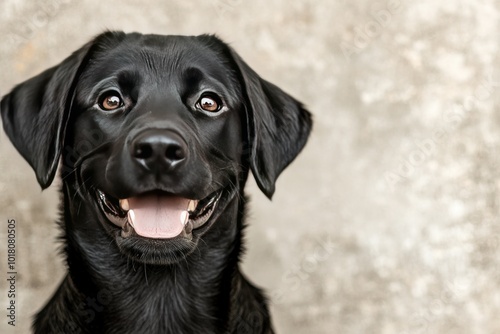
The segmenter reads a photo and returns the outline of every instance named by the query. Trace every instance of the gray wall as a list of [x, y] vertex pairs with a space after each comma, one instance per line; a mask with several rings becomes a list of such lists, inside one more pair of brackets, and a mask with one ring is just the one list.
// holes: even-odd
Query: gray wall
[[[499, 39], [500, 3], [494, 0], [420, 1], [292, 1], [236, 0], [132, 2], [49, 0], [45, 1], [2, 1], [0, 5], [0, 93], [5, 94], [12, 86], [53, 65], [104, 29], [170, 34], [215, 33], [230, 43], [257, 72], [303, 101], [315, 115], [315, 129], [307, 148], [280, 178], [273, 203], [268, 201], [252, 181], [248, 190], [252, 197], [244, 270], [252, 280], [269, 291], [276, 329], [281, 333], [500, 333], [500, 271], [499, 172], [500, 116], [498, 112], [500, 73]], [[26, 333], [31, 315], [43, 305], [63, 276], [64, 269], [56, 240], [57, 184], [41, 194], [33, 173], [2, 133], [0, 137], [0, 255], [0, 309], [6, 309], [6, 219], [15, 218], [17, 222], [18, 310], [16, 331], [6, 325], [5, 311], [1, 311], [0, 333]]]

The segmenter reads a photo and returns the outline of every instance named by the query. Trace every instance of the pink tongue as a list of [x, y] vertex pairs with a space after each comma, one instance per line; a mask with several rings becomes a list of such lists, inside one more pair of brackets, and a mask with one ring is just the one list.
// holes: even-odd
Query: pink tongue
[[145, 195], [147, 196], [133, 197], [128, 199], [130, 209], [128, 213], [128, 218], [133, 226], [136, 233], [141, 236], [151, 238], [171, 238], [177, 236], [183, 231], [184, 225], [187, 221], [187, 210], [189, 203], [189, 199], [185, 199], [180, 197], [152, 195]]

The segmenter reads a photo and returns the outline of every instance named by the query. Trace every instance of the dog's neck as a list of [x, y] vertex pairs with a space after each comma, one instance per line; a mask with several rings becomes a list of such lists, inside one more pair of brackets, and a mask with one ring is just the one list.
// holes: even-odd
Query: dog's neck
[[[74, 226], [72, 217], [76, 214], [91, 218], [94, 212], [82, 203], [72, 203], [63, 207], [80, 207], [79, 213], [65, 211], [66, 246], [69, 274], [65, 282], [71, 289], [73, 295], [62, 299], [71, 299], [74, 312], [78, 318], [74, 320], [84, 326], [88, 324], [89, 328], [105, 328], [112, 333], [136, 333], [140, 332], [159, 333], [167, 329], [169, 333], [205, 332], [217, 332], [226, 327], [234, 285], [240, 286], [241, 277], [238, 267], [241, 237], [241, 226], [236, 226], [236, 222], [242, 222], [243, 204], [237, 195], [219, 219], [200, 241], [197, 250], [178, 263], [160, 266], [148, 265], [133, 261], [118, 251], [118, 247], [105, 232], [98, 221], [88, 220], [89, 226]], [[64, 201], [79, 197], [65, 191]], [[109, 324], [113, 324], [113, 328], [109, 328]]]

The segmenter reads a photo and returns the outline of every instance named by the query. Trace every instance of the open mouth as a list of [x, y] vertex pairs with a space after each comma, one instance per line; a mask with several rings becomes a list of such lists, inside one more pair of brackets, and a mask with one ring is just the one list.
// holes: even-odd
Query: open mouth
[[190, 238], [193, 231], [202, 227], [207, 223], [215, 210], [222, 193], [221, 191], [215, 192], [201, 200], [194, 200], [160, 192], [150, 192], [136, 196], [124, 199], [117, 199], [110, 196], [99, 190], [96, 190], [97, 200], [101, 209], [109, 221], [121, 229], [121, 237], [127, 238], [133, 235], [137, 235], [142, 237], [156, 239], [171, 239], [179, 236], [181, 237]]

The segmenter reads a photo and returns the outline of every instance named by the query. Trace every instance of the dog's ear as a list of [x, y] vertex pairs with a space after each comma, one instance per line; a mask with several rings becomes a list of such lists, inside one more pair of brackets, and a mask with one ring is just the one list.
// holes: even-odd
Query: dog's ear
[[312, 127], [312, 117], [302, 104], [276, 86], [263, 79], [243, 61], [235, 51], [231, 49], [231, 54], [239, 70], [247, 102], [246, 111], [248, 140], [250, 147], [250, 167], [259, 187], [268, 198], [272, 198], [275, 188], [275, 182], [282, 171], [288, 166], [304, 147]]
[[1, 99], [1, 112], [4, 130], [16, 148], [27, 161], [35, 171], [37, 179], [43, 190], [47, 188], [52, 182], [56, 173], [64, 139], [66, 125], [69, 117], [75, 89], [78, 79], [94, 52], [107, 47], [115, 41], [124, 37], [122, 33], [107, 32], [100, 35], [76, 51], [58, 65], [49, 69], [34, 77], [18, 85], [8, 94]]

